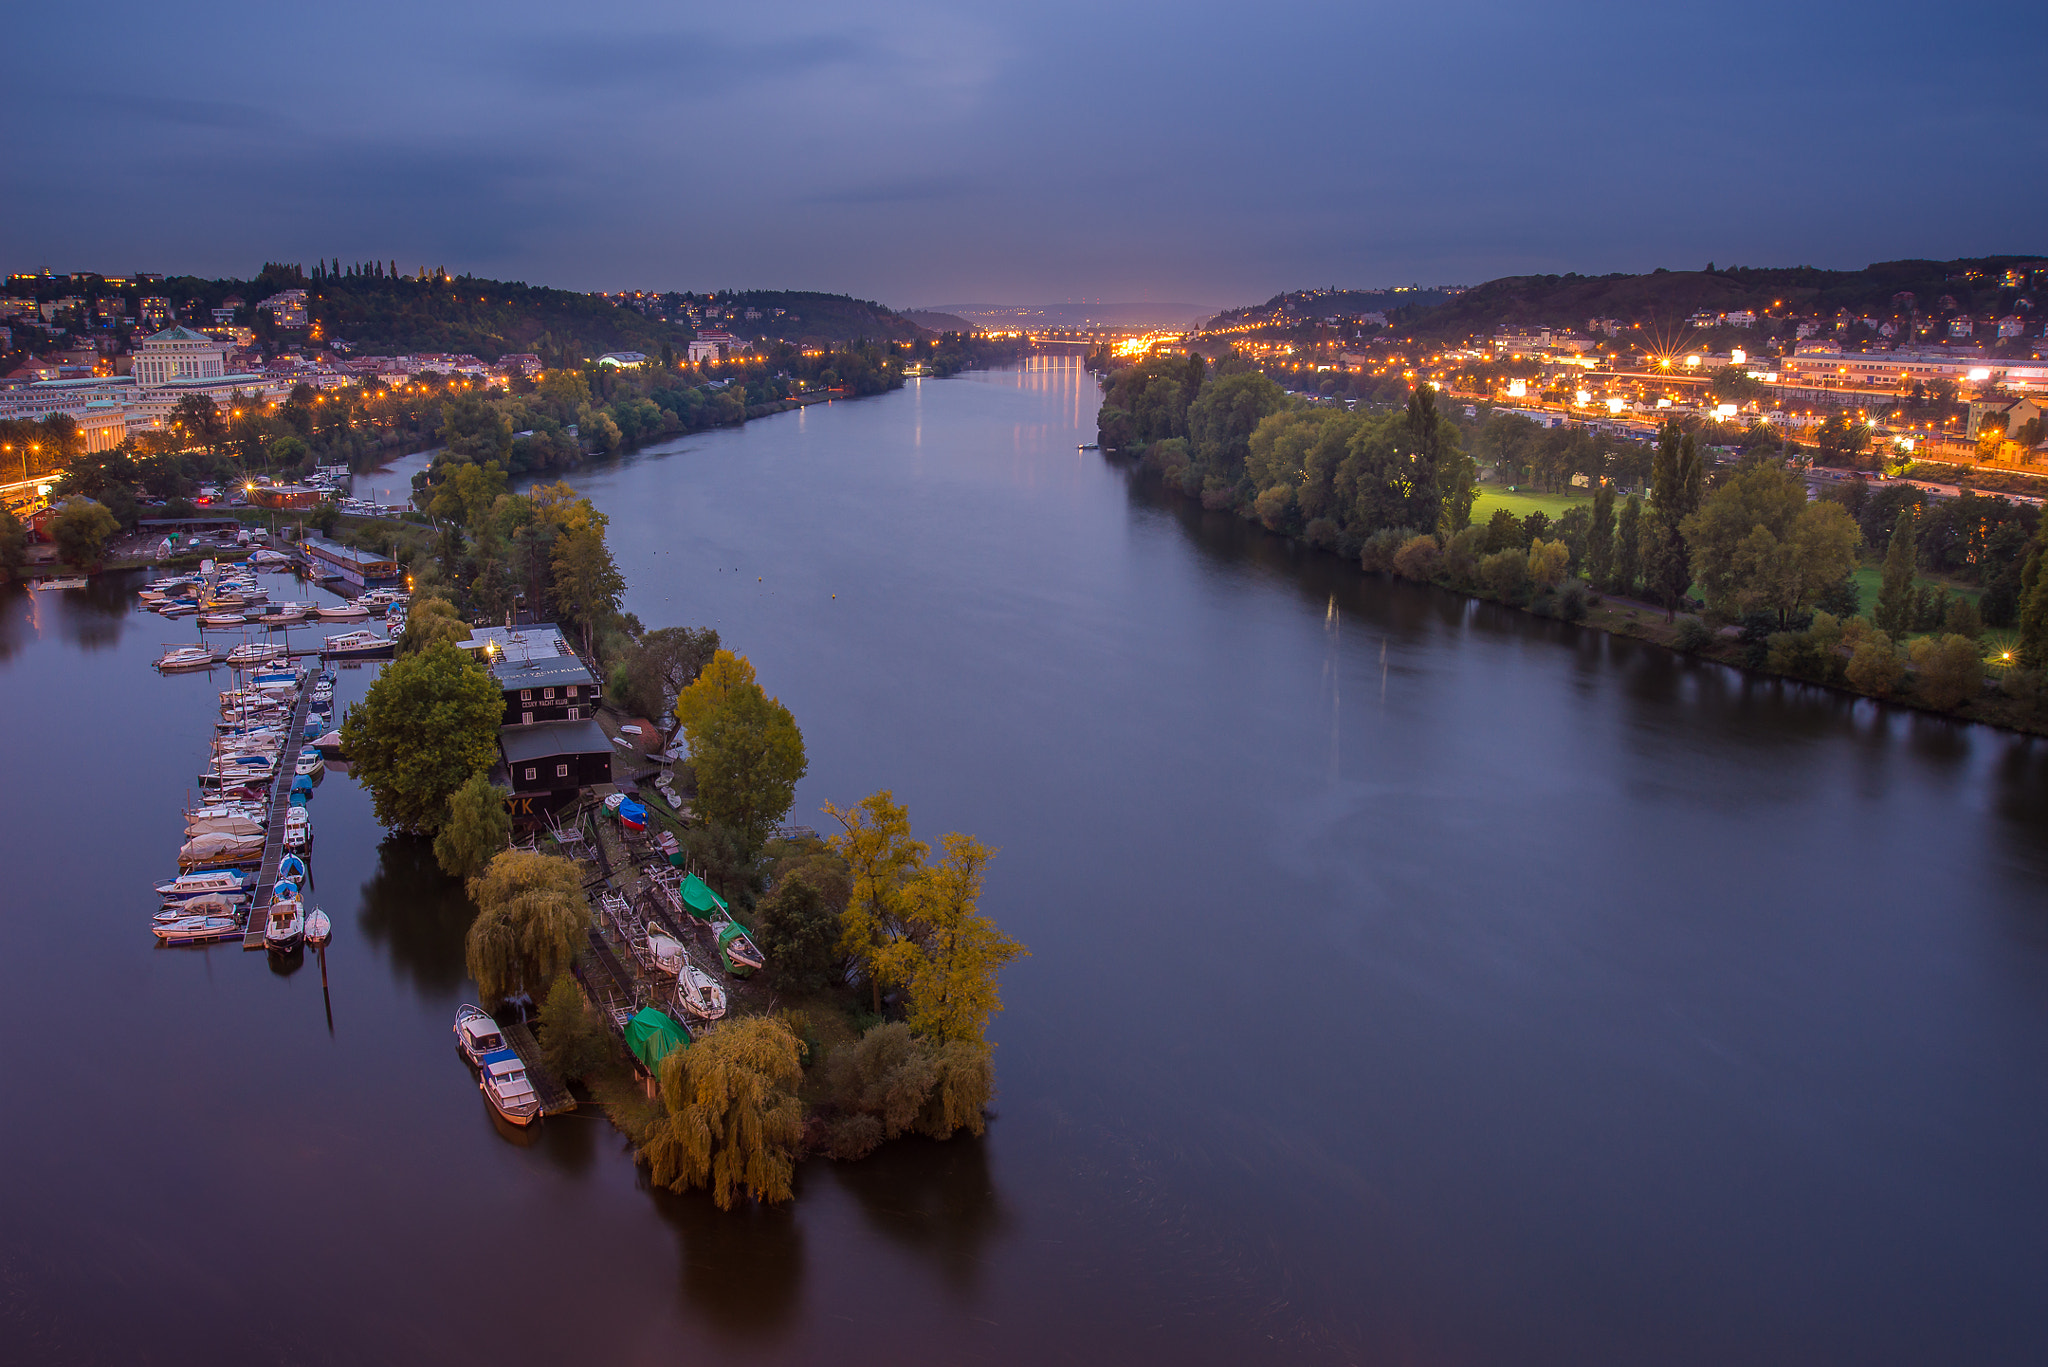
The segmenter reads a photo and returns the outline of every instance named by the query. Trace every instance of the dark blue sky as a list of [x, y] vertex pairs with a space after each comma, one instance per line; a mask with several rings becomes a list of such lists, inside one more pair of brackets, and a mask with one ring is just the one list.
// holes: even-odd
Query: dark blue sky
[[1878, 258], [2048, 251], [2048, 24], [2039, 5], [1497, 3], [1036, 3], [414, 3], [368, 0], [351, 6], [43, 4], [9, 14], [2, 264], [13, 269], [251, 273], [264, 259], [375, 258], [586, 289], [778, 286], [843, 290], [898, 305], [1092, 298], [1244, 303], [1293, 286], [1471, 282], [1506, 273], [1744, 264], [1859, 265]]

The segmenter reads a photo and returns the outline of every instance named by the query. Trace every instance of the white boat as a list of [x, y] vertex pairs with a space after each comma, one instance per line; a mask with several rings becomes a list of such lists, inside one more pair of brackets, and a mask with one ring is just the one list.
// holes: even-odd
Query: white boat
[[236, 813], [226, 813], [218, 815], [194, 815], [187, 817], [186, 834], [189, 839], [207, 835], [217, 835], [246, 838], [253, 837], [260, 838], [264, 832], [264, 824], [253, 816]]
[[222, 869], [203, 872], [184, 874], [169, 882], [156, 885], [154, 890], [167, 901], [183, 901], [210, 894], [241, 895], [254, 881], [253, 876], [238, 870]]
[[324, 946], [331, 937], [332, 928], [330, 919], [324, 911], [317, 908], [306, 917], [304, 932], [305, 942], [317, 948]]
[[81, 577], [45, 579], [36, 586], [42, 589], [55, 590], [83, 589], [89, 586], [89, 580]]
[[294, 770], [296, 776], [317, 776], [324, 770], [324, 759], [316, 747], [312, 749], [302, 749], [295, 763]]
[[178, 860], [181, 869], [261, 862], [266, 837], [260, 832], [253, 835], [235, 835], [219, 833], [204, 833], [188, 839], [179, 851]]
[[267, 948], [276, 952], [288, 952], [298, 945], [304, 934], [304, 917], [300, 901], [295, 897], [272, 902], [265, 913], [264, 940]]
[[156, 663], [158, 670], [166, 672], [175, 672], [187, 670], [209, 668], [216, 662], [212, 649], [203, 645], [169, 647]]
[[214, 893], [175, 903], [167, 903], [153, 916], [153, 924], [168, 924], [175, 921], [204, 916], [239, 918], [247, 898]]
[[350, 602], [350, 604], [323, 606], [316, 609], [316, 614], [320, 619], [328, 621], [357, 621], [366, 620], [370, 615], [368, 610]]
[[505, 1049], [483, 1056], [480, 1065], [479, 1087], [492, 1107], [503, 1118], [514, 1125], [525, 1126], [539, 1119], [540, 1101], [526, 1076], [525, 1065], [514, 1051]]
[[309, 743], [325, 756], [339, 757], [341, 737], [339, 730], [331, 730]]
[[704, 1020], [717, 1020], [726, 1013], [727, 1003], [724, 988], [686, 957], [678, 976], [678, 986], [681, 991], [681, 1003], [687, 1012]]
[[373, 658], [394, 652], [395, 640], [372, 631], [361, 630], [328, 637], [321, 653], [325, 658]]
[[285, 654], [285, 646], [263, 642], [248, 642], [232, 648], [227, 657], [227, 662], [239, 668], [245, 668], [266, 663]]
[[152, 928], [158, 939], [166, 943], [196, 943], [241, 935], [241, 927], [234, 918], [223, 916], [192, 916], [165, 922], [153, 923]]
[[164, 603], [155, 609], [160, 615], [170, 618], [193, 615], [199, 611], [196, 603], [188, 600], [179, 600]]
[[484, 1057], [507, 1048], [500, 1028], [492, 1017], [473, 1004], [466, 1003], [459, 1007], [455, 1017], [454, 1031], [459, 1049], [472, 1066], [481, 1069]]
[[686, 961], [681, 943], [661, 930], [649, 930], [646, 945], [648, 958], [656, 969], [671, 975], [679, 975]]
[[311, 837], [310, 817], [302, 806], [288, 809], [283, 843], [286, 850], [303, 851], [310, 845]]

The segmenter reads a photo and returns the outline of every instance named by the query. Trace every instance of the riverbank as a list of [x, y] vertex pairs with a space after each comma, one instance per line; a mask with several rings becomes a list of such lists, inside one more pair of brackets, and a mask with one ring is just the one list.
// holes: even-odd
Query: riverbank
[[[1460, 573], [1441, 554], [1429, 562], [1427, 575], [1403, 573], [1397, 566], [1356, 572], [1409, 580], [1521, 612], [1626, 637], [1759, 676], [1807, 684], [1920, 711], [2033, 735], [2048, 735], [2048, 692], [2016, 670], [1983, 664], [1979, 685], [1959, 702], [1948, 706], [1921, 693], [1925, 685], [1913, 666], [1906, 664], [1901, 638], [1901, 667], [1896, 686], [1884, 693], [1857, 687], [1845, 673], [1852, 652], [1834, 640], [1814, 642], [1811, 649], [1786, 649], [1783, 653], [1805, 661], [1807, 669], [1782, 670], [1769, 667], [1770, 644], [1805, 633], [1779, 633], [1761, 641], [1730, 634], [1732, 628], [1717, 629], [1700, 614], [1679, 612], [1666, 621], [1667, 610], [1647, 601], [1602, 593], [1576, 581], [1545, 588], [1523, 587], [1508, 595], [1491, 590], [1478, 579], [1475, 565]], [[1129, 463], [1133, 477], [1158, 479], [1143, 457], [1107, 451], [1108, 458]], [[1288, 533], [1261, 526], [1261, 531], [1338, 559], [1345, 559]], [[1158, 485], [1172, 498], [1201, 503], [1161, 478]], [[1238, 515], [1260, 526], [1248, 510]]]

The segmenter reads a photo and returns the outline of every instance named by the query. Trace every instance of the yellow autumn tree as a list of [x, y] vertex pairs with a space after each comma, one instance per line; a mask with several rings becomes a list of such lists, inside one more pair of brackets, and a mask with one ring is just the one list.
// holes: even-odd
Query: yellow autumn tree
[[1004, 965], [1029, 953], [1023, 945], [1002, 933], [977, 907], [987, 868], [996, 851], [971, 836], [951, 832], [943, 837], [945, 857], [911, 877], [905, 891], [905, 934], [885, 954], [891, 979], [905, 984], [908, 995], [908, 1024], [918, 1033], [938, 1041], [984, 1044], [987, 1023], [1001, 1007], [996, 977]]
[[674, 708], [674, 713], [687, 738], [693, 743], [712, 714], [722, 706], [737, 688], [756, 684], [755, 670], [748, 659], [722, 649], [714, 652], [711, 660], [694, 680], [679, 692]]
[[707, 1186], [719, 1208], [729, 1209], [744, 1197], [773, 1204], [791, 1199], [791, 1181], [803, 1134], [803, 1104], [796, 1093], [802, 1077], [802, 1045], [782, 1019], [758, 1015], [731, 1022], [685, 1049], [676, 1050], [661, 1060], [660, 1075], [664, 1111], [643, 1147], [655, 1182], [677, 1192]]
[[881, 790], [846, 810], [827, 803], [823, 810], [844, 828], [827, 842], [848, 864], [850, 892], [842, 917], [838, 953], [857, 957], [866, 969], [873, 996], [873, 1009], [879, 1014], [882, 980], [896, 981], [896, 947], [903, 936], [907, 885], [922, 865], [929, 847], [911, 838], [907, 809], [894, 801], [891, 790]]
[[484, 1001], [493, 1001], [524, 990], [538, 995], [569, 962], [589, 923], [589, 912], [583, 894], [581, 873], [573, 860], [513, 849], [493, 857], [481, 875], [468, 881], [468, 892], [479, 909], [466, 938], [466, 963]]

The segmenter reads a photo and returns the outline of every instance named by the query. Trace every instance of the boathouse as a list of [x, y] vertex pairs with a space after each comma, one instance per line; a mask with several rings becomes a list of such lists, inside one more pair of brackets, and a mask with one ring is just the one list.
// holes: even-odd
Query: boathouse
[[602, 694], [598, 680], [572, 649], [557, 625], [542, 624], [512, 628], [476, 627], [463, 647], [483, 660], [499, 684], [504, 701], [503, 726], [586, 720], [594, 716]]
[[397, 585], [403, 577], [399, 564], [386, 554], [358, 549], [323, 539], [308, 537], [303, 546], [312, 576], [323, 581], [339, 579], [357, 590]]
[[499, 739], [514, 797], [533, 794], [573, 793], [582, 787], [610, 783], [613, 747], [602, 728], [589, 719], [502, 727]]

